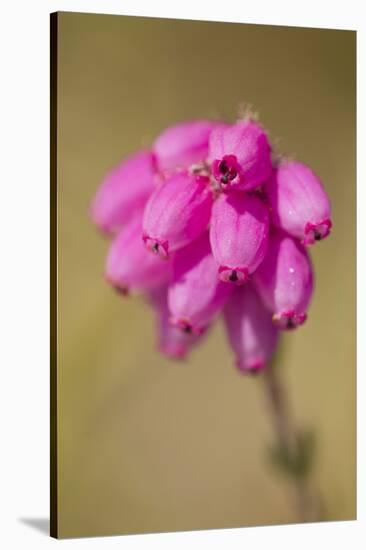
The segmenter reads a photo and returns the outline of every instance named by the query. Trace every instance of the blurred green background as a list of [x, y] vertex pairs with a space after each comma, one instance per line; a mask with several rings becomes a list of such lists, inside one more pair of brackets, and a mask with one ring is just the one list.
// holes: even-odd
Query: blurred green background
[[310, 165], [320, 175], [332, 199], [334, 230], [330, 238], [311, 250], [316, 272], [316, 291], [307, 324], [296, 332], [284, 336], [282, 368], [297, 422], [316, 429], [318, 441], [314, 480], [324, 494], [328, 520], [355, 519], [355, 193], [355, 32], [64, 13], [59, 14], [58, 135], [58, 276], [58, 315], [59, 535], [63, 537], [280, 524], [296, 521], [289, 485], [270, 468], [264, 451], [273, 438], [261, 380], [243, 377], [236, 372], [221, 322], [184, 365], [163, 359], [155, 350], [153, 317], [139, 298], [121, 299], [102, 280], [108, 242], [100, 237], [88, 218], [88, 206], [105, 173], [126, 155], [150, 143], [163, 128], [185, 119], [220, 117], [234, 120], [241, 102], [253, 103], [278, 148]]

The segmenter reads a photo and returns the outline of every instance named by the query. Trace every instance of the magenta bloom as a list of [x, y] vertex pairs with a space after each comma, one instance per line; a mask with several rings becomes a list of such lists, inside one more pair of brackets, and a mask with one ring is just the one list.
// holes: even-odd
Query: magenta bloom
[[261, 298], [273, 314], [273, 320], [280, 328], [290, 329], [302, 324], [307, 319], [307, 311], [313, 291], [313, 279], [311, 262], [306, 250], [297, 240], [284, 234], [274, 234], [270, 239], [269, 245], [266, 257], [254, 275], [254, 281]]
[[219, 266], [219, 278], [226, 282], [230, 281], [242, 285], [248, 279], [249, 275], [255, 271], [262, 261], [267, 251], [269, 228], [269, 217], [267, 208], [263, 202], [257, 197], [238, 192], [233, 192], [229, 194], [222, 194], [216, 201], [213, 207], [210, 230], [210, 239], [213, 255]]
[[158, 348], [160, 352], [168, 357], [176, 359], [184, 359], [195, 344], [201, 337], [201, 335], [185, 332], [170, 323], [170, 313], [168, 308], [167, 295], [167, 287], [163, 286], [156, 289], [149, 293], [149, 299], [154, 308], [157, 318]]
[[107, 175], [95, 197], [91, 210], [93, 220], [104, 231], [115, 236], [110, 246], [106, 266], [106, 279], [120, 292], [141, 291], [155, 310], [159, 350], [171, 358], [184, 358], [221, 313], [224, 317], [231, 346], [235, 353], [237, 366], [243, 372], [261, 372], [274, 350], [280, 329], [292, 329], [305, 322], [313, 291], [312, 267], [306, 246], [326, 237], [332, 225], [330, 202], [318, 177], [306, 165], [284, 159], [273, 167], [271, 159], [271, 147], [266, 131], [255, 121], [247, 119], [234, 124], [201, 120], [184, 122], [166, 129], [155, 140], [150, 151], [136, 153]]
[[302, 240], [304, 244], [309, 245], [328, 236], [332, 225], [331, 220], [331, 208], [329, 199], [320, 180], [312, 170], [305, 165], [298, 162], [286, 161], [279, 164], [266, 186], [267, 193], [272, 210], [273, 223], [292, 235]]
[[209, 159], [212, 164], [213, 175], [223, 189], [228, 190], [234, 189], [249, 190], [254, 188], [263, 183], [269, 176], [272, 170], [271, 159], [271, 149], [267, 135], [261, 126], [251, 120], [247, 120], [228, 127], [222, 125], [212, 131], [209, 144]]
[[191, 175], [185, 172], [172, 175], [166, 182], [155, 189], [150, 198], [145, 208], [143, 222], [143, 237], [146, 247], [153, 252], [163, 258], [169, 257], [170, 252], [180, 249], [188, 244], [206, 230], [210, 219], [213, 197], [207, 177]]
[[201, 333], [217, 314], [226, 301], [233, 287], [220, 281], [217, 276], [217, 265], [212, 255], [207, 232], [198, 239], [185, 248], [177, 252], [173, 260], [173, 281], [169, 288], [168, 295], [168, 302], [171, 315], [171, 322], [183, 330], [188, 332]]
[[242, 372], [257, 373], [263, 369], [274, 351], [278, 338], [278, 329], [273, 325], [270, 312], [266, 309], [253, 287], [249, 282], [245, 287], [235, 289], [224, 309], [224, 317], [229, 341], [236, 356], [236, 365]]
[[158, 160], [158, 168], [162, 171], [172, 171], [177, 168], [188, 168], [192, 165], [206, 160], [208, 153], [208, 142], [211, 131], [217, 126], [216, 122], [204, 120], [195, 120], [197, 121], [184, 122], [168, 128], [160, 134], [154, 143], [153, 148]]
[[116, 233], [124, 224], [128, 223], [137, 212], [143, 209], [155, 186], [155, 159], [153, 153], [149, 151], [141, 151], [129, 157], [118, 166], [107, 174], [102, 184], [98, 190], [91, 206], [91, 216], [94, 222], [103, 232], [111, 234]]
[[106, 279], [118, 290], [123, 293], [127, 293], [130, 290], [148, 290], [168, 281], [171, 275], [171, 262], [161, 262], [161, 260], [147, 251], [141, 239], [142, 230], [141, 217], [138, 216], [129, 223], [115, 238], [111, 244], [107, 258], [106, 267]]

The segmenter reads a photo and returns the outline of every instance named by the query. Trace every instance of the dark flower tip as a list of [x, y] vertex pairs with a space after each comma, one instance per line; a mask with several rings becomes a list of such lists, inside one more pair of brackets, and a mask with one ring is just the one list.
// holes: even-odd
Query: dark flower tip
[[307, 313], [296, 313], [292, 311], [280, 313], [278, 314], [274, 314], [272, 318], [273, 322], [279, 329], [286, 330], [291, 330], [295, 329], [306, 321], [307, 317]]
[[146, 235], [144, 235], [143, 240], [147, 249], [149, 251], [163, 259], [168, 259], [169, 257], [168, 246], [168, 242], [153, 238]]
[[237, 159], [235, 155], [226, 155], [220, 160], [215, 160], [213, 163], [213, 173], [216, 180], [224, 187], [231, 183], [234, 183], [238, 176], [240, 169]]

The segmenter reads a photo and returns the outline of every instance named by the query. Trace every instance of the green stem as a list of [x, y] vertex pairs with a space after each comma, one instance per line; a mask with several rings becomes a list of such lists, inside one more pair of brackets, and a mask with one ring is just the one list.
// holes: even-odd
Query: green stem
[[271, 417], [277, 440], [275, 456], [277, 463], [290, 480], [295, 494], [297, 514], [299, 522], [312, 522], [324, 519], [324, 511], [320, 495], [312, 487], [310, 481], [311, 465], [311, 450], [309, 446], [310, 438], [305, 438], [303, 433], [296, 429], [293, 421], [283, 385], [279, 373], [278, 367], [272, 364], [268, 366], [263, 376], [264, 384]]

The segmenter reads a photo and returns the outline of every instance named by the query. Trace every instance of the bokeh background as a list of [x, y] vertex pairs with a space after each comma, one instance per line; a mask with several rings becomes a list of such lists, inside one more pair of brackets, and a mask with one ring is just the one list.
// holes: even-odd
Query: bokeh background
[[210, 117], [234, 120], [241, 102], [253, 103], [278, 148], [308, 164], [320, 175], [332, 200], [334, 228], [331, 237], [311, 250], [316, 272], [316, 291], [307, 324], [284, 338], [280, 363], [298, 424], [314, 428], [318, 437], [314, 481], [323, 492], [328, 520], [355, 519], [355, 94], [355, 32], [327, 30], [63, 13], [59, 15], [58, 56], [58, 427], [58, 493], [59, 535], [65, 537], [280, 524], [297, 521], [289, 486], [270, 466], [265, 455], [272, 433], [261, 380], [238, 375], [220, 323], [184, 365], [164, 359], [155, 350], [153, 315], [139, 298], [121, 299], [104, 283], [103, 272], [107, 243], [96, 231], [88, 217], [89, 204], [104, 174], [126, 155], [150, 143], [162, 129], [181, 120]]

